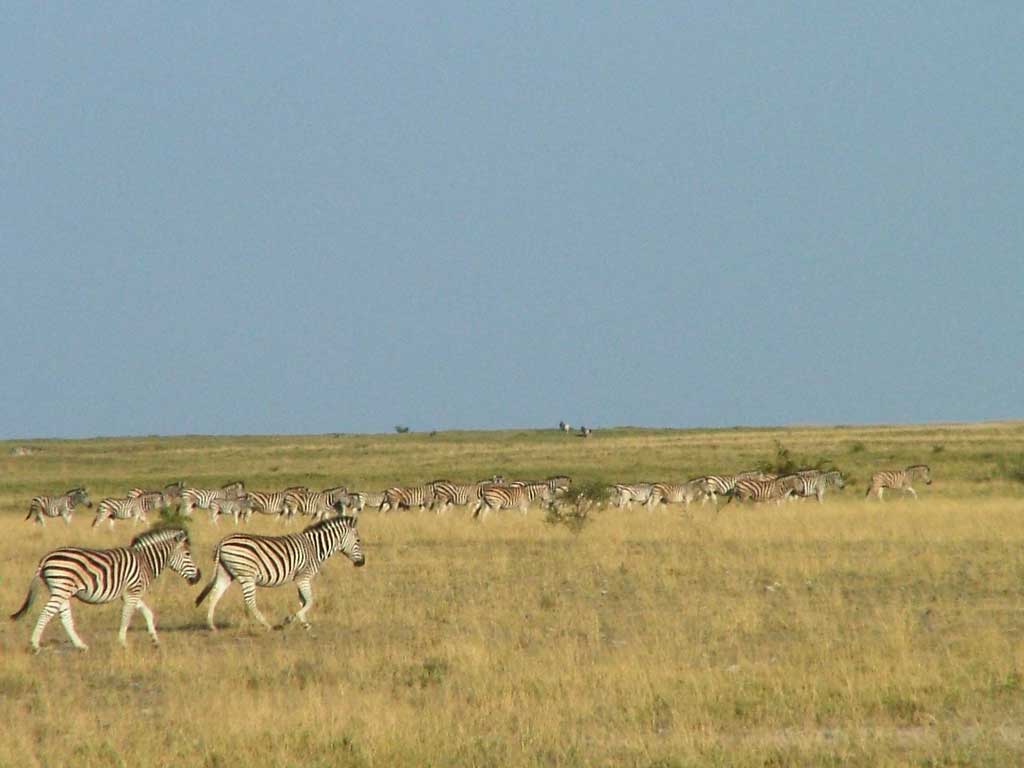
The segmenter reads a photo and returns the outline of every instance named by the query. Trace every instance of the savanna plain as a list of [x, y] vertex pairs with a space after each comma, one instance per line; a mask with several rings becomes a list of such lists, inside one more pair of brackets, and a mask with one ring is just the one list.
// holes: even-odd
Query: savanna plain
[[[236, 585], [218, 606], [219, 633], [208, 632], [195, 588], [168, 571], [148, 594], [163, 644], [153, 647], [137, 614], [125, 650], [115, 641], [121, 606], [72, 604], [78, 630], [92, 650], [75, 652], [56, 619], [48, 627], [39, 656], [29, 653], [28, 638], [43, 602], [39, 598], [25, 619], [0, 625], [0, 766], [513, 766], [1020, 765], [1024, 757], [1024, 423], [708, 430], [603, 430], [584, 440], [552, 430], [388, 435], [31, 440], [0, 442], [0, 601], [6, 615], [18, 609], [40, 557], [58, 545], [119, 546], [141, 530], [128, 522], [92, 530], [90, 510], [78, 509], [70, 527], [55, 519], [42, 528], [24, 520], [32, 495], [86, 485], [93, 500], [179, 479], [203, 488], [242, 478], [249, 489], [273, 490], [296, 484], [373, 490], [439, 478], [477, 480], [497, 473], [526, 480], [565, 472], [577, 483], [668, 480], [753, 468], [785, 456], [801, 464], [827, 462], [847, 474], [847, 487], [824, 498], [781, 505], [598, 510], [569, 526], [538, 508], [471, 521], [463, 508], [444, 514], [364, 511], [358, 521], [368, 565], [360, 570], [339, 554], [313, 583], [312, 628], [266, 632], [247, 617]], [[872, 470], [928, 463], [935, 481], [914, 500], [888, 493], [883, 503], [863, 498]], [[208, 581], [214, 543], [234, 528], [229, 520], [214, 527], [201, 510], [189, 525], [193, 552]], [[262, 612], [275, 621], [297, 607], [296, 591], [286, 587], [257, 592]], [[286, 530], [275, 519], [259, 518], [246, 529], [271, 534]]]

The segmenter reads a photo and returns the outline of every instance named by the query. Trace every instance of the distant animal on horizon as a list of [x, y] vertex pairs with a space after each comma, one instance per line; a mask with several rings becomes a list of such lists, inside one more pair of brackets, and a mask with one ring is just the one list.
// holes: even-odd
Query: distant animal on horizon
[[589, 438], [592, 434], [592, 429], [585, 426], [581, 426], [577, 435], [578, 437]]
[[572, 426], [568, 423], [564, 421], [559, 421], [559, 430], [564, 433], [570, 433], [572, 430]]
[[876, 472], [872, 475], [870, 484], [865, 495], [866, 499], [874, 493], [880, 502], [883, 498], [883, 490], [887, 488], [911, 494], [917, 500], [917, 494], [911, 485], [911, 481], [921, 479], [929, 486], [932, 482], [929, 465], [919, 464], [909, 466], [901, 470], [884, 470]]

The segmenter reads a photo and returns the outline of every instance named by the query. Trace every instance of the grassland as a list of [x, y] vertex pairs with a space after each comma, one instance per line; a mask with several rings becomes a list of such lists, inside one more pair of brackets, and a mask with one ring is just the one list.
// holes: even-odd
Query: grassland
[[[1024, 485], [1016, 477], [1024, 461], [1024, 423], [941, 426], [701, 430], [608, 430], [586, 440], [549, 432], [444, 433], [437, 435], [105, 439], [0, 442], [0, 601], [8, 614], [19, 605], [39, 556], [62, 544], [110, 545], [127, 541], [132, 527], [92, 532], [87, 515], [39, 528], [23, 521], [31, 495], [85, 483], [95, 498], [182, 477], [197, 485], [243, 478], [251, 488], [336, 484], [368, 489], [441, 477], [477, 479], [496, 472], [523, 478], [565, 472], [580, 480], [667, 479], [750, 467], [775, 456], [777, 440], [809, 462], [825, 456], [856, 480], [852, 487], [825, 502], [772, 507], [599, 513], [579, 532], [547, 523], [539, 510], [472, 523], [462, 514], [364, 514], [360, 524], [368, 561], [361, 571], [339, 557], [314, 584], [313, 629], [265, 633], [246, 618], [235, 586], [217, 610], [225, 629], [211, 636], [192, 602], [197, 591], [173, 574], [163, 575], [151, 595], [163, 646], [151, 648], [138, 615], [125, 652], [115, 642], [120, 606], [74, 606], [77, 625], [92, 651], [73, 653], [58, 622], [50, 623], [39, 657], [26, 652], [39, 602], [27, 620], [0, 624], [0, 766], [275, 765], [373, 766], [1012, 765], [1024, 762]], [[919, 500], [863, 501], [870, 469], [928, 462], [936, 479]], [[231, 527], [197, 519], [190, 527], [198, 561], [209, 575], [213, 543]], [[257, 597], [268, 618], [282, 617], [296, 602], [294, 589], [262, 590]], [[27, 457], [10, 455], [16, 445], [39, 449]], [[251, 527], [264, 533], [279, 527], [264, 519]]]

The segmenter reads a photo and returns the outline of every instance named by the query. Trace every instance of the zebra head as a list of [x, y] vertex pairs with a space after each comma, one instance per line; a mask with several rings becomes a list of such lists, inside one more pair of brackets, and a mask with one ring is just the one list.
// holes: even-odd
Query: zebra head
[[825, 478], [827, 482], [831, 482], [836, 489], [843, 489], [845, 486], [845, 482], [841, 472], [835, 470], [825, 474]]
[[68, 491], [69, 502], [73, 505], [82, 504], [88, 508], [92, 508], [92, 503], [85, 488], [79, 487]]
[[201, 571], [193, 559], [190, 549], [190, 544], [187, 533], [180, 530], [175, 538], [178, 544], [171, 552], [167, 564], [171, 569], [183, 577], [190, 585], [194, 585], [201, 580]]
[[201, 578], [201, 573], [192, 556], [190, 549], [190, 543], [187, 531], [180, 528], [159, 528], [136, 536], [129, 545], [133, 549], [143, 551], [155, 558], [164, 557], [163, 564], [182, 576], [191, 585], [196, 584]]
[[361, 567], [365, 564], [365, 557], [362, 550], [361, 541], [356, 524], [356, 519], [351, 517], [334, 518], [342, 521], [340, 533], [335, 546], [335, 551], [340, 551], [353, 562], [354, 566]]
[[908, 472], [913, 475], [922, 478], [927, 485], [932, 485], [932, 479], [930, 475], [930, 469], [928, 465], [915, 465], [915, 466], [908, 468]]

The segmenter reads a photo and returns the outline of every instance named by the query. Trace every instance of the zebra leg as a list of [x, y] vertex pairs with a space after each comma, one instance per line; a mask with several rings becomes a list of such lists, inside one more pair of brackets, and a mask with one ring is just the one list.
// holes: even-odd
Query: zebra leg
[[278, 629], [286, 626], [297, 618], [305, 630], [310, 630], [310, 625], [306, 618], [306, 614], [312, 604], [311, 577], [302, 577], [296, 581], [301, 606], [299, 610], [294, 614], [287, 615]]
[[912, 487], [908, 485], [905, 490], [911, 494], [914, 498], [915, 500], [919, 498], [915, 491]]
[[211, 631], [216, 631], [216, 626], [214, 622], [214, 615], [217, 604], [230, 585], [231, 581], [231, 575], [218, 563], [216, 577], [210, 593], [210, 602], [208, 610], [207, 623]]
[[87, 651], [88, 647], [82, 640], [75, 629], [72, 615], [70, 607], [70, 601], [66, 601], [60, 611], [61, 622], [67, 634], [76, 648], [83, 651]]
[[61, 512], [61, 516], [64, 521], [66, 525], [70, 525], [71, 519], [71, 511]]
[[254, 581], [239, 581], [243, 592], [243, 597], [247, 608], [254, 618], [255, 618], [268, 630], [272, 630], [272, 626], [258, 609], [255, 599], [256, 589], [256, 585]]
[[147, 625], [147, 630], [151, 638], [154, 645], [159, 646], [159, 639], [156, 630], [154, 620], [154, 615], [151, 609], [139, 598], [137, 605], [139, 612], [142, 613]]
[[124, 603], [123, 606], [121, 623], [118, 634], [118, 639], [121, 646], [127, 648], [127, 631], [134, 613], [140, 602], [140, 597], [125, 595], [123, 599]]

